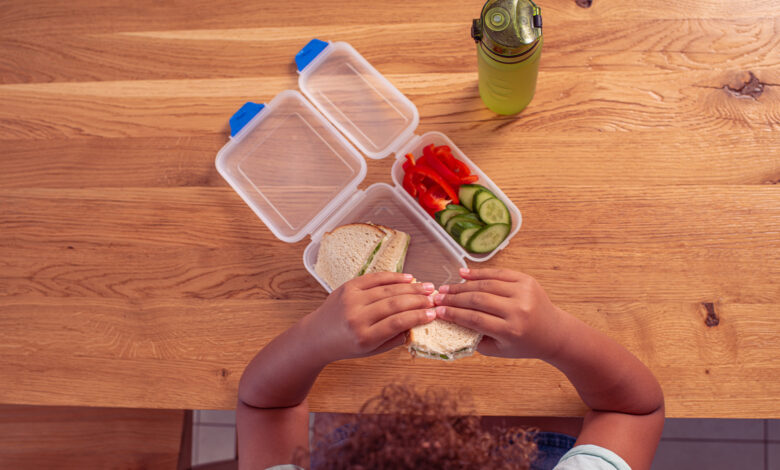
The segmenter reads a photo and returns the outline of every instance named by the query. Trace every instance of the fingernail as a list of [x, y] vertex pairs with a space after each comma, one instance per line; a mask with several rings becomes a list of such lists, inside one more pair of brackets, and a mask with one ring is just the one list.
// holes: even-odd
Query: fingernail
[[414, 279], [414, 277], [412, 274], [404, 273], [403, 275], [403, 279], [407, 281], [410, 281]]
[[432, 309], [427, 309], [425, 313], [428, 320], [433, 320], [436, 316], [436, 311], [435, 311]]
[[468, 268], [461, 268], [460, 267], [459, 272], [461, 276], [468, 275], [470, 271]]
[[445, 294], [449, 292], [450, 286], [448, 285], [443, 285], [439, 287], [438, 292], [442, 294]]
[[434, 296], [434, 302], [437, 303], [441, 303], [443, 300], [445, 296], [443, 294], [439, 293]]
[[429, 302], [431, 306], [435, 305], [435, 303], [434, 294], [431, 294], [427, 296]]
[[445, 307], [441, 306], [435, 308], [435, 312], [437, 317], [443, 318], [445, 315], [446, 310]]
[[424, 291], [431, 291], [431, 293], [434, 289], [434, 287], [433, 283], [427, 282], [426, 282], [422, 284]]

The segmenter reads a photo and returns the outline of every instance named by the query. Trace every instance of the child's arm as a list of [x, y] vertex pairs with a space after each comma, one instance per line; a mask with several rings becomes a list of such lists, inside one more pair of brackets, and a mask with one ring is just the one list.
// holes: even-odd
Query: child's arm
[[461, 273], [466, 283], [440, 287], [436, 300], [438, 317], [483, 332], [485, 336], [478, 349], [482, 354], [505, 357], [530, 357], [542, 359], [556, 367], [567, 376], [591, 411], [587, 414], [577, 444], [594, 444], [611, 450], [619, 455], [635, 470], [649, 469], [663, 427], [664, 413], [663, 395], [660, 386], [648, 368], [622, 346], [552, 304], [539, 284], [531, 277], [514, 271], [495, 269], [479, 269]]
[[297, 447], [308, 448], [308, 409], [305, 399], [318, 374], [327, 364], [338, 360], [378, 354], [403, 344], [407, 329], [434, 320], [431, 283], [413, 284], [411, 275], [387, 272], [362, 276], [347, 283], [332, 293], [322, 305], [272, 341], [258, 353], [245, 370], [239, 385], [237, 416], [239, 464], [242, 469], [264, 469], [269, 466], [288, 463]]

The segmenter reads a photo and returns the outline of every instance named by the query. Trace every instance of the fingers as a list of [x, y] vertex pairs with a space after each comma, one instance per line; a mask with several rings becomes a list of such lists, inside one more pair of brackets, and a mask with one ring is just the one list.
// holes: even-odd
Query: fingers
[[432, 309], [418, 309], [403, 312], [387, 317], [370, 327], [369, 334], [369, 340], [374, 342], [374, 344], [384, 344], [387, 340], [407, 331], [413, 327], [431, 322], [436, 318], [436, 312]]
[[517, 291], [517, 285], [513, 283], [491, 279], [481, 279], [483, 280], [468, 281], [464, 283], [440, 286], [439, 293], [445, 294], [457, 294], [467, 292], [477, 292], [479, 291], [492, 294], [503, 297], [512, 297]]
[[424, 295], [426, 296], [430, 294], [434, 291], [434, 285], [431, 283], [406, 283], [402, 284], [393, 284], [374, 287], [365, 291], [365, 303], [368, 305], [391, 297], [412, 294]]
[[398, 295], [382, 299], [366, 307], [364, 315], [369, 324], [374, 324], [392, 315], [412, 310], [431, 308], [435, 305], [431, 296], [416, 294], [407, 294], [405, 295]]
[[483, 312], [469, 309], [447, 306], [440, 306], [436, 307], [436, 317], [462, 326], [469, 328], [494, 338], [500, 336], [505, 329], [505, 323], [503, 319]]
[[383, 285], [403, 283], [410, 284], [414, 278], [411, 274], [388, 272], [379, 272], [377, 273], [372, 273], [361, 276], [349, 281], [349, 284], [354, 287], [364, 290]]
[[463, 268], [459, 271], [462, 278], [468, 280], [493, 279], [508, 282], [516, 282], [531, 277], [526, 274], [511, 270], [506, 269], [492, 268], [468, 269]]
[[436, 305], [450, 306], [480, 311], [494, 316], [505, 317], [509, 309], [511, 300], [505, 297], [479, 291], [468, 291], [463, 293], [451, 294], [436, 294], [434, 298]]

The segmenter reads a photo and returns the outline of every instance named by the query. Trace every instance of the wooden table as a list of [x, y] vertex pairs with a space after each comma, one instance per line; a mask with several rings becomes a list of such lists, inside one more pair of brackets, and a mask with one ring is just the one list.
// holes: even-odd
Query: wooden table
[[[232, 408], [242, 367], [266, 342], [317, 306], [326, 295], [300, 262], [307, 240], [292, 245], [278, 241], [215, 171], [214, 157], [227, 138], [227, 119], [245, 100], [268, 101], [281, 90], [298, 88], [292, 56], [312, 37], [348, 42], [415, 103], [421, 115], [419, 132], [443, 131], [499, 185], [524, 213], [523, 227], [507, 249], [485, 264], [523, 270], [539, 279], [555, 303], [620, 341], [650, 366], [664, 387], [669, 417], [780, 417], [780, 40], [780, 10], [776, 0], [694, 1], [597, 0], [587, 9], [570, 0], [542, 0], [545, 41], [536, 97], [518, 117], [499, 117], [487, 110], [478, 98], [475, 49], [468, 32], [481, 2], [365, 2], [360, 0], [263, 2], [120, 2], [28, 0], [3, 2], [0, 8], [0, 403], [168, 408]], [[410, 358], [400, 349], [374, 358], [336, 363], [325, 369], [310, 397], [315, 411], [352, 411], [389, 381], [406, 379], [470, 392], [479, 413], [574, 416], [584, 412], [574, 390], [560, 373], [539, 361], [473, 357], [451, 364]], [[371, 161], [365, 185], [389, 180], [390, 159]]]

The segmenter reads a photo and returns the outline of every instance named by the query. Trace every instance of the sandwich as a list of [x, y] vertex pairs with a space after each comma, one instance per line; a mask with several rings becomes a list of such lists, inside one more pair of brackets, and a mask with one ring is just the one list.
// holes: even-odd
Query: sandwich
[[475, 331], [447, 321], [436, 319], [432, 322], [414, 327], [409, 332], [407, 343], [408, 350], [412, 356], [419, 356], [427, 358], [449, 361], [472, 355], [482, 338], [482, 334]]
[[333, 291], [344, 283], [356, 277], [369, 273], [387, 271], [402, 272], [410, 239], [408, 234], [385, 226], [368, 223], [355, 223], [338, 227], [323, 236], [315, 265], [315, 272]]
[[[385, 226], [368, 223], [354, 223], [335, 228], [323, 236], [315, 265], [315, 272], [333, 291], [344, 283], [363, 274], [387, 271], [402, 272], [411, 236], [403, 232]], [[473, 354], [482, 337], [479, 333], [453, 323], [437, 319], [429, 323], [412, 328], [409, 332], [407, 346], [412, 355], [429, 358], [450, 361]]]

